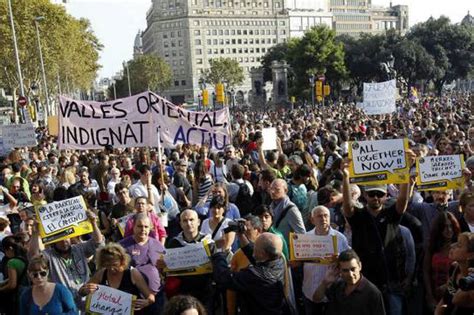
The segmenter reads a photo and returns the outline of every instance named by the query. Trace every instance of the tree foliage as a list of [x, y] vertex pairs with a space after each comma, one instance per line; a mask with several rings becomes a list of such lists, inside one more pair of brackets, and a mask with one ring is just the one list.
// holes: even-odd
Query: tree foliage
[[[155, 54], [143, 54], [127, 62], [130, 75], [131, 95], [149, 90], [154, 91], [159, 93], [167, 88], [171, 86], [172, 78], [172, 71], [169, 65], [164, 60], [164, 59]], [[127, 71], [125, 63], [122, 78], [116, 81], [115, 86], [118, 99], [129, 95]], [[113, 96], [113, 85], [109, 89], [109, 96]]]
[[297, 86], [308, 86], [308, 75], [313, 74], [325, 74], [326, 79], [329, 83], [338, 81], [346, 76], [347, 72], [344, 60], [345, 53], [342, 44], [335, 41], [335, 31], [331, 30], [325, 26], [316, 26], [307, 31], [301, 39], [290, 43], [288, 60], [293, 69], [295, 76], [295, 82]]
[[[12, 0], [13, 13], [20, 59], [25, 89], [28, 96], [31, 92], [30, 87], [33, 82], [41, 82], [41, 72], [34, 18], [40, 16], [45, 18], [38, 22], [45, 69], [50, 95], [56, 95], [58, 91], [58, 80], [63, 88], [68, 86], [72, 89], [86, 89], [91, 86], [100, 67], [98, 63], [99, 53], [102, 47], [97, 38], [91, 30], [89, 21], [85, 19], [77, 19], [66, 13], [65, 9], [61, 6], [53, 4], [48, 0]], [[13, 37], [9, 17], [7, 0], [0, 0], [0, 84], [13, 90], [19, 90], [19, 84], [13, 45]], [[43, 89], [43, 83], [39, 86]]]
[[203, 78], [206, 83], [209, 83], [215, 86], [218, 83], [223, 83], [225, 82], [228, 88], [232, 88], [239, 85], [243, 83], [245, 77], [244, 74], [243, 69], [238, 62], [229, 58], [221, 58], [217, 59], [213, 59], [209, 60], [210, 68], [205, 71], [203, 75]]
[[472, 26], [459, 24], [452, 24], [447, 17], [441, 16], [439, 19], [429, 18], [426, 22], [415, 25], [407, 35], [407, 39], [418, 42], [426, 51], [430, 55], [434, 58], [434, 62], [431, 73], [431, 79], [437, 87], [438, 93], [441, 93], [442, 87], [446, 82], [450, 82], [459, 78], [465, 78], [472, 72], [474, 60], [474, 32]]

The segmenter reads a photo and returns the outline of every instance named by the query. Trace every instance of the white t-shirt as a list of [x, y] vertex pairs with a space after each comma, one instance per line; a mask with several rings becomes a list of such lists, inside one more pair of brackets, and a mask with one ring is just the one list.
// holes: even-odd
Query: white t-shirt
[[[223, 239], [224, 235], [224, 230], [232, 220], [228, 219], [229, 218], [224, 218], [224, 221], [219, 228], [219, 230], [215, 234], [213, 238], [214, 241], [217, 241]], [[208, 234], [212, 236], [213, 232], [213, 231], [209, 225], [209, 220], [211, 219], [205, 219], [202, 223], [200, 232], [204, 234]]]

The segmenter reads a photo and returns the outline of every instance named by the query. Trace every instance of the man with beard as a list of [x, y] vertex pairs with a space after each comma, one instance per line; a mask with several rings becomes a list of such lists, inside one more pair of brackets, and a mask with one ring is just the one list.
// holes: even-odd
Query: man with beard
[[45, 255], [49, 263], [50, 277], [52, 282], [60, 283], [66, 286], [71, 292], [75, 299], [75, 303], [80, 310], [84, 310], [84, 304], [81, 297], [78, 292], [82, 285], [86, 283], [89, 279], [90, 272], [88, 266], [88, 257], [94, 255], [97, 248], [104, 245], [104, 239], [97, 224], [95, 214], [91, 211], [87, 211], [87, 216], [93, 227], [92, 238], [85, 242], [74, 242], [70, 239], [59, 241], [55, 243], [50, 247], [46, 249], [39, 234], [39, 226], [35, 227], [32, 236], [28, 253], [30, 258], [41, 253]]
[[[387, 185], [365, 186], [364, 193], [367, 204], [361, 209], [356, 208], [351, 197], [349, 179], [349, 161], [343, 163], [343, 210], [352, 230], [352, 247], [357, 252], [364, 267], [363, 274], [382, 291], [390, 314], [395, 315], [401, 315], [403, 307], [403, 293], [402, 282], [406, 276], [404, 272], [405, 268], [406, 252], [403, 238], [400, 231], [399, 225], [402, 215], [406, 210], [412, 187], [410, 183], [400, 185], [399, 195], [396, 201], [386, 205], [387, 195]], [[410, 167], [414, 162], [414, 154], [411, 150], [406, 152]]]

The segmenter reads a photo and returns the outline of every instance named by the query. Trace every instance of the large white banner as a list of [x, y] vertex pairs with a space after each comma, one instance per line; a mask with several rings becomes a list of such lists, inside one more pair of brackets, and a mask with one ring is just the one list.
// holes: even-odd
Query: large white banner
[[173, 104], [152, 92], [145, 92], [129, 97], [105, 102], [83, 101], [75, 100], [62, 96], [60, 97], [59, 118], [59, 135], [58, 144], [61, 149], [100, 149], [107, 145], [111, 145], [115, 147], [138, 147], [151, 146], [156, 147], [158, 143], [158, 130], [160, 130], [161, 138], [161, 145], [166, 148], [171, 148], [179, 144], [207, 144], [211, 150], [223, 150], [225, 146], [231, 142], [230, 135], [230, 115], [227, 108], [212, 112], [201, 112], [189, 111]]
[[367, 115], [372, 115], [392, 113], [392, 112], [396, 111], [396, 81], [394, 80], [387, 81], [378, 83], [363, 83], [363, 98], [364, 98], [362, 106], [364, 111]]

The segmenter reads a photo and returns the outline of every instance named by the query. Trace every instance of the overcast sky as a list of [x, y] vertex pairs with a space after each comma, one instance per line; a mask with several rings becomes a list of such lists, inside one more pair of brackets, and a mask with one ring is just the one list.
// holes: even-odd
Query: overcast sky
[[[146, 13], [151, 5], [151, 0], [70, 0], [66, 7], [67, 11], [74, 16], [87, 18], [91, 21], [92, 27], [96, 35], [104, 46], [102, 53], [101, 51], [100, 62], [102, 68], [99, 73], [99, 77], [109, 77], [113, 75], [121, 69], [122, 61], [132, 59], [134, 39], [138, 31], [146, 29]], [[409, 6], [409, 14], [410, 26], [418, 22], [424, 21], [431, 16], [436, 18], [443, 14], [447, 16], [454, 22], [460, 22], [462, 18], [466, 15], [468, 10], [474, 15], [474, 1], [470, 0], [399, 0], [393, 1], [393, 5], [404, 4]], [[373, 5], [378, 5], [389, 6], [391, 0], [372, 0]]]

